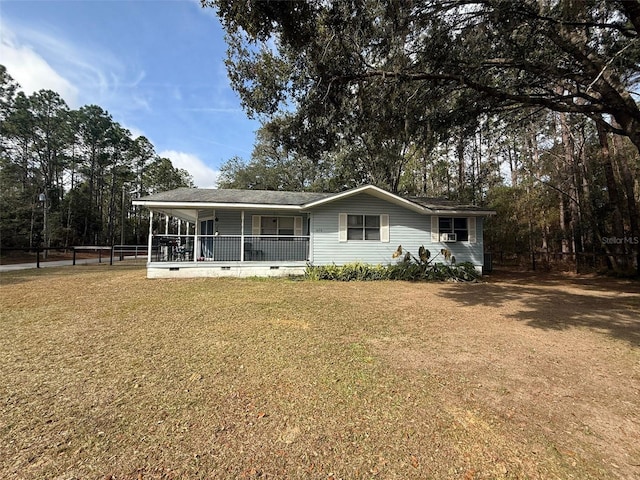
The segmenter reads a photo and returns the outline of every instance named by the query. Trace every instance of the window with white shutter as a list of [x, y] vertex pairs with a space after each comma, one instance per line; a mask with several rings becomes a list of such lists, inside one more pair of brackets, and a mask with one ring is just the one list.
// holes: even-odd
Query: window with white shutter
[[347, 214], [345, 213], [340, 213], [339, 215], [338, 230], [338, 241], [341, 242], [346, 242], [347, 240]]
[[266, 216], [254, 215], [252, 218], [252, 235], [256, 236], [260, 235], [267, 236], [303, 236], [303, 219], [299, 216]]
[[381, 214], [380, 217], [380, 238], [381, 242], [385, 242], [386, 243], [390, 242], [390, 235], [389, 214]]
[[348, 214], [342, 212], [339, 216], [339, 242], [354, 241], [368, 241], [389, 242], [389, 218], [388, 214], [376, 215]]

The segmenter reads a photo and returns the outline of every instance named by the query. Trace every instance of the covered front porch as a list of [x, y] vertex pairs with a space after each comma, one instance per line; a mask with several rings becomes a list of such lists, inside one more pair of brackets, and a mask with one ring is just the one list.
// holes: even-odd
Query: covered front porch
[[208, 209], [204, 208], [182, 209], [150, 208], [150, 217], [148, 278], [232, 276], [281, 276], [303, 274], [307, 264], [311, 259], [311, 253], [308, 214], [283, 210]]

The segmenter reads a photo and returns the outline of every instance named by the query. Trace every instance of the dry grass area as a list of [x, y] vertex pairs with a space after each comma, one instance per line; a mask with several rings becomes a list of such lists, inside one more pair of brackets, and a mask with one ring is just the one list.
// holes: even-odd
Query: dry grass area
[[0, 277], [0, 478], [8, 479], [341, 478], [432, 478], [631, 479], [640, 477], [640, 284], [632, 282], [584, 277], [497, 275], [482, 284], [334, 283], [283, 280], [229, 279], [146, 280], [143, 267], [95, 266], [13, 272]]

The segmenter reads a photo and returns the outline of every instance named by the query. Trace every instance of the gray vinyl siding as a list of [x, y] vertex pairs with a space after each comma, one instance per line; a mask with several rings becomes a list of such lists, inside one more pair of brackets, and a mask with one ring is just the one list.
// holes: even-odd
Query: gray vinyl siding
[[[219, 235], [241, 235], [241, 210], [227, 210], [217, 209], [214, 214], [218, 220], [216, 227]], [[294, 217], [299, 216], [303, 218], [303, 235], [308, 235], [308, 228], [307, 215], [294, 210], [290, 211], [284, 210], [245, 210], [244, 234], [248, 236], [252, 235], [252, 219], [253, 215], [270, 216], [287, 216]]]
[[[336, 201], [312, 210], [311, 228], [312, 232], [313, 265], [335, 264], [340, 265], [353, 262], [360, 262], [372, 264], [387, 264], [395, 262], [391, 255], [401, 244], [404, 251], [409, 251], [417, 256], [418, 248], [423, 245], [435, 256], [443, 248], [447, 248], [455, 255], [457, 263], [469, 261], [476, 265], [482, 265], [483, 254], [482, 239], [482, 218], [476, 220], [476, 245], [466, 242], [446, 243], [431, 243], [431, 216], [422, 215], [364, 193], [345, 199]], [[389, 243], [377, 241], [356, 241], [338, 242], [338, 222], [340, 213], [355, 215], [389, 215]]]
[[241, 211], [225, 210], [216, 210], [216, 216], [218, 219], [216, 226], [219, 235], [240, 235], [241, 229]]

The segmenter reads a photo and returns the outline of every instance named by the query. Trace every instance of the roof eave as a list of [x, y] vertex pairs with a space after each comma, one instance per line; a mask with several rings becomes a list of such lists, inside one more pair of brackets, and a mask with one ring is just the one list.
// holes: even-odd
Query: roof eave
[[497, 215], [495, 211], [472, 210], [460, 209], [451, 210], [433, 209], [428, 209], [430, 214], [441, 216], [446, 215], [463, 215], [469, 217], [481, 217]]
[[265, 204], [237, 203], [207, 202], [184, 202], [162, 201], [154, 201], [134, 200], [132, 205], [143, 206], [149, 208], [187, 209], [214, 208], [239, 209], [260, 209], [283, 210], [301, 210], [303, 206], [299, 205]]

